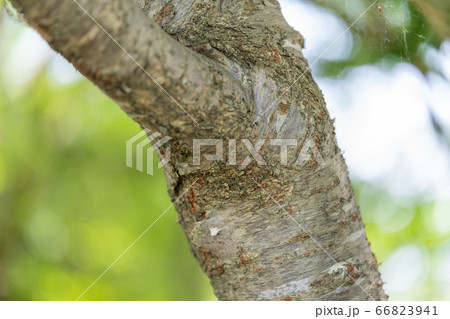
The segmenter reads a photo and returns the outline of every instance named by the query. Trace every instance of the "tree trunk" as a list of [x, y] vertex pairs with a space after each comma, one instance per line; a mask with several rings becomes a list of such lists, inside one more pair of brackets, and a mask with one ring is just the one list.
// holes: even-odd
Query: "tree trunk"
[[[36, 29], [53, 48], [65, 57], [81, 72], [121, 106], [126, 113], [143, 127], [170, 136], [171, 160], [164, 168], [171, 197], [179, 214], [179, 220], [191, 245], [192, 252], [210, 279], [218, 299], [225, 300], [383, 300], [387, 298], [383, 290], [375, 258], [369, 246], [344, 161], [335, 139], [334, 128], [320, 91], [313, 79], [307, 63], [302, 54], [303, 38], [286, 23], [276, 0], [233, 1], [191, 0], [120, 1], [56, 0], [10, 0], [31, 27]], [[201, 165], [193, 165], [192, 143], [196, 139], [225, 139], [226, 150], [236, 144], [236, 166], [231, 156], [213, 161], [202, 160]], [[286, 139], [297, 147], [270, 145], [276, 139]], [[255, 161], [249, 151], [258, 152], [265, 163]], [[259, 139], [266, 139], [263, 145], [258, 149]]]

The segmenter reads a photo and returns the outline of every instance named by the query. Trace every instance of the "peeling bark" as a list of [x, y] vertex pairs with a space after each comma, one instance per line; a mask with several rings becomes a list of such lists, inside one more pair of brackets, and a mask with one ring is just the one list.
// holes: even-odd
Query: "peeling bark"
[[[345, 164], [335, 138], [334, 129], [320, 90], [314, 81], [302, 52], [303, 38], [286, 23], [276, 0], [232, 1], [193, 0], [117, 1], [77, 1], [115, 39], [116, 43], [72, 0], [11, 0], [13, 4], [31, 26], [38, 30], [54, 49], [68, 59], [81, 72], [121, 106], [126, 113], [143, 127], [171, 136], [172, 158], [165, 171], [172, 201], [181, 195], [196, 179], [200, 180], [175, 205], [193, 253], [208, 276], [218, 298], [225, 300], [386, 300], [374, 256], [367, 240]], [[192, 162], [192, 142], [195, 138], [248, 140], [254, 146], [259, 139], [288, 139], [296, 141], [298, 146], [287, 148], [287, 165], [280, 165], [280, 147], [264, 143], [259, 152], [267, 164], [261, 167], [252, 161], [247, 165], [228, 165], [226, 161], [202, 161], [200, 166], [185, 165]], [[237, 142], [237, 163], [241, 163], [249, 154], [245, 144]], [[305, 149], [310, 152], [308, 159], [297, 166], [295, 161]], [[134, 61], [119, 47], [118, 43], [133, 57]], [[143, 67], [148, 75], [137, 64]]]

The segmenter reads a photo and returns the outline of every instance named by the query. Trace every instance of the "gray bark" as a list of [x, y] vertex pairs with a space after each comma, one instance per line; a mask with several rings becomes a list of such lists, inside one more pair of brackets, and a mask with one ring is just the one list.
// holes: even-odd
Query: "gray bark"
[[[65, 57], [82, 73], [122, 107], [126, 113], [143, 127], [171, 136], [172, 159], [165, 169], [170, 196], [174, 200], [196, 181], [195, 185], [175, 203], [181, 225], [191, 245], [192, 252], [210, 279], [218, 299], [225, 300], [383, 300], [387, 298], [383, 290], [375, 258], [369, 246], [344, 161], [335, 139], [334, 128], [320, 91], [313, 79], [307, 63], [302, 54], [303, 38], [286, 23], [276, 0], [214, 1], [210, 0], [100, 1], [78, 0], [79, 4], [118, 42], [113, 41], [73, 0], [11, 0], [30, 26], [36, 29], [53, 48]], [[277, 150], [267, 142], [259, 152], [267, 164], [263, 166], [251, 162], [248, 166], [230, 165], [223, 161], [202, 161], [201, 166], [185, 165], [192, 162], [192, 140], [200, 138], [249, 139], [254, 144], [261, 138], [295, 139], [300, 147], [288, 149], [289, 159], [296, 160], [308, 140], [314, 141], [310, 159], [302, 165], [281, 165]], [[249, 154], [243, 144], [237, 142], [238, 164]], [[139, 64], [162, 86], [163, 90], [134, 61]], [[117, 44], [129, 52], [133, 61]], [[221, 229], [217, 234], [210, 229]]]

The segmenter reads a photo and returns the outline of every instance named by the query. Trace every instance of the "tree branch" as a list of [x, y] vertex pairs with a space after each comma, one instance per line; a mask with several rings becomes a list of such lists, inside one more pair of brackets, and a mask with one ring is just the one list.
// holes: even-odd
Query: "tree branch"
[[[185, 136], [187, 132], [201, 137], [210, 127], [219, 128], [223, 125], [223, 115], [232, 109], [234, 119], [239, 114], [245, 112], [248, 102], [248, 98], [239, 83], [222, 67], [187, 48], [168, 35], [130, 1], [49, 0], [45, 1], [27, 0], [12, 0], [12, 4], [23, 14], [27, 22], [41, 34], [51, 47], [68, 59], [75, 67], [114, 100], [135, 120], [142, 125], [173, 136]], [[234, 97], [231, 102], [230, 96]]]
[[[219, 2], [211, 0], [138, 0], [141, 11], [129, 1], [80, 1], [83, 7], [173, 96], [199, 122], [200, 128], [156, 84], [71, 0], [12, 0], [29, 23], [43, 35], [53, 48], [70, 60], [78, 69], [121, 105], [124, 110], [141, 125], [173, 137], [171, 162], [164, 166], [171, 197], [174, 201], [190, 186], [190, 191], [175, 202], [181, 225], [191, 245], [192, 252], [210, 279], [219, 299], [260, 300], [313, 300], [324, 299], [351, 300], [386, 299], [375, 259], [368, 243], [348, 175], [348, 171], [335, 139], [334, 128], [321, 93], [302, 54], [303, 38], [286, 23], [276, 0], [226, 0]], [[268, 165], [228, 165], [226, 160], [208, 161], [193, 167], [190, 146], [194, 137], [258, 140], [263, 139], [294, 139], [298, 146], [288, 149], [289, 165], [282, 165], [271, 144], [267, 142], [258, 150]], [[304, 145], [312, 145], [312, 155], [303, 165], [295, 165]], [[239, 141], [236, 150], [238, 163], [244, 163], [249, 150]], [[323, 163], [317, 163], [317, 153], [323, 158]]]

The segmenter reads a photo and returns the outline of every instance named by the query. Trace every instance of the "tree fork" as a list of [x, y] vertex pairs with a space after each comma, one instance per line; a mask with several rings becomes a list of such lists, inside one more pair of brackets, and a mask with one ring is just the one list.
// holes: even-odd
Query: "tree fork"
[[[348, 176], [347, 168], [336, 142], [333, 125], [320, 90], [313, 79], [306, 60], [302, 55], [303, 38], [286, 23], [276, 0], [235, 1], [189, 0], [122, 1], [52, 0], [10, 0], [31, 27], [36, 29], [50, 45], [119, 105], [129, 116], [143, 127], [171, 136], [172, 159], [165, 169], [170, 196], [174, 200], [196, 181], [192, 188], [175, 203], [181, 225], [190, 243], [192, 252], [210, 279], [217, 297], [222, 300], [386, 300], [375, 258], [370, 248]], [[288, 149], [287, 157], [295, 159], [309, 140], [314, 145], [309, 160], [301, 165], [281, 165], [278, 155], [266, 142], [259, 152], [268, 165], [229, 165], [225, 162], [202, 162], [200, 166], [192, 166], [192, 141], [199, 138], [247, 139], [255, 143], [260, 139], [294, 139], [300, 147]], [[245, 157], [250, 154], [238, 143], [237, 153]], [[316, 161], [319, 153], [323, 161]]]

